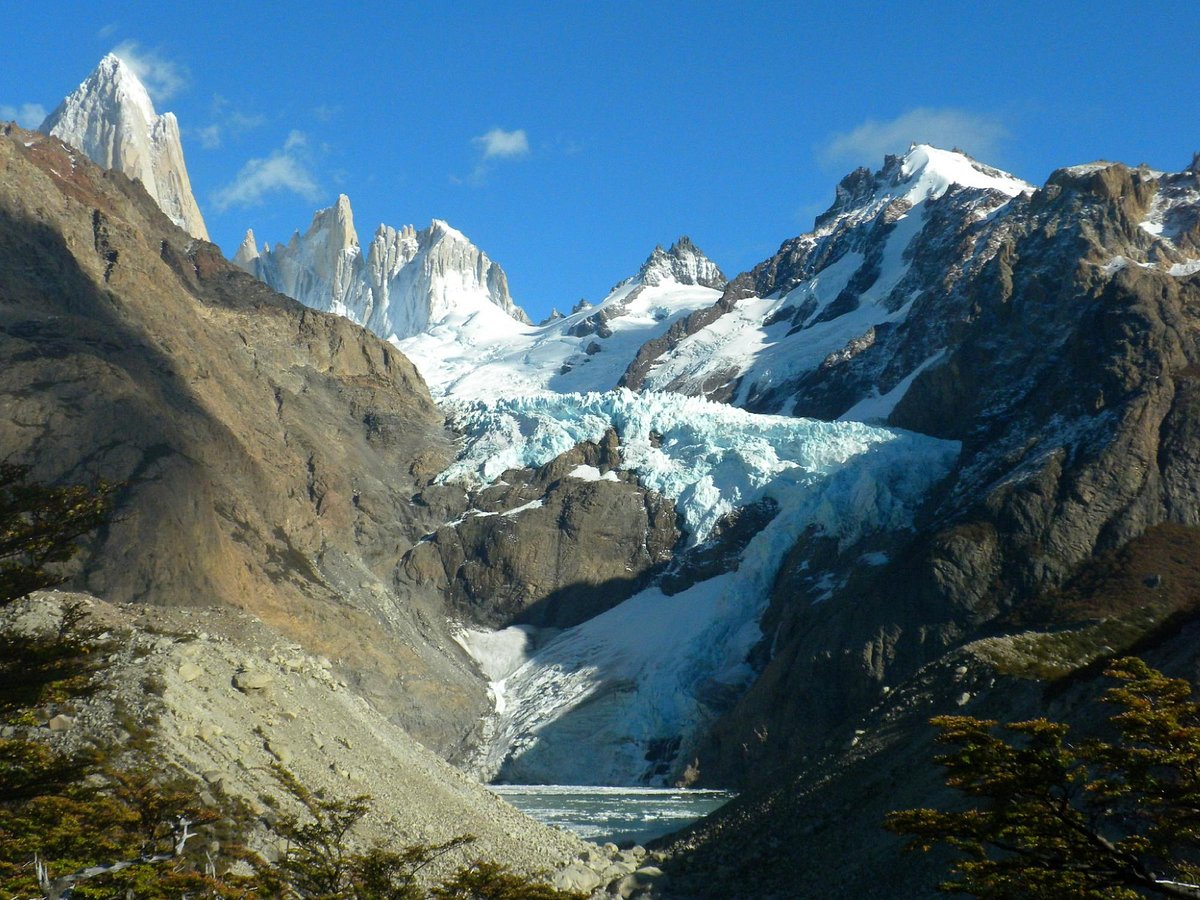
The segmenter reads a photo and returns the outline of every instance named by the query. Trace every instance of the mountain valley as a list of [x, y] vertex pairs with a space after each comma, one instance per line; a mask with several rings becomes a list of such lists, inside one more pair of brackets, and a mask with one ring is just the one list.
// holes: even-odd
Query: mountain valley
[[[434, 841], [455, 831], [420, 809], [421, 783], [493, 852], [521, 867], [565, 872], [598, 851], [499, 807], [470, 779], [508, 783], [725, 788], [741, 792], [727, 807], [652, 848], [665, 879], [638, 889], [650, 897], [928, 896], [944, 859], [907, 853], [879, 824], [890, 809], [944, 800], [928, 718], [937, 714], [1085, 719], [1104, 661], [1137, 649], [1169, 672], [1195, 677], [1197, 609], [1190, 579], [1200, 530], [1200, 159], [1177, 173], [1103, 162], [1059, 168], [1037, 187], [957, 152], [920, 144], [846, 176], [810, 232], [784, 240], [774, 255], [731, 279], [686, 236], [655, 250], [602, 300], [534, 324], [513, 298], [503, 268], [447, 222], [377, 228], [364, 250], [345, 194], [285, 244], [259, 246], [252, 231], [229, 261], [207, 239], [172, 114], [157, 115], [136, 75], [112, 55], [34, 133], [9, 124], [0, 138], [0, 457], [30, 464], [41, 480], [119, 482], [115, 520], [86, 540], [67, 583], [121, 627], [149, 634], [156, 615], [198, 646], [209, 688], [179, 678], [185, 645], [155, 649], [170, 687], [169, 752], [199, 779], [221, 762], [226, 790], [252, 801], [262, 790], [254, 724], [229, 725], [230, 742], [201, 739], [190, 706], [237, 720], [236, 668], [270, 670], [277, 686], [254, 708], [298, 755], [284, 684], [302, 700], [321, 749], [337, 740], [397, 748], [377, 774], [365, 749], [327, 791], [372, 789], [418, 808], [394, 811], [394, 828]], [[615, 880], [598, 856], [577, 883], [600, 898]]]

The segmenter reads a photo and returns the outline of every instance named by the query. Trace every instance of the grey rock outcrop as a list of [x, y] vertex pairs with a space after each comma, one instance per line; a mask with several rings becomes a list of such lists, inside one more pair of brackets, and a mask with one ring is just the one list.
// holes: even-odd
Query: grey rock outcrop
[[[617, 479], [615, 469], [620, 453], [615, 433], [610, 432], [600, 444], [584, 443], [535, 471], [515, 470], [503, 474], [496, 485], [475, 494], [471, 511], [431, 533], [408, 553], [402, 567], [407, 579], [446, 592], [462, 615], [478, 624], [499, 627], [517, 623], [545, 627], [570, 627], [613, 607], [643, 587], [667, 564], [681, 536], [672, 502], [639, 486], [627, 476]], [[586, 480], [569, 474], [581, 465], [612, 474], [613, 479]]]

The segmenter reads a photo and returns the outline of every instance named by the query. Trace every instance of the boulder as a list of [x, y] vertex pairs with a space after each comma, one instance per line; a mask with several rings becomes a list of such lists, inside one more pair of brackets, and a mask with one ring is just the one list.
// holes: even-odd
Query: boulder
[[596, 872], [581, 862], [575, 861], [556, 873], [552, 879], [553, 886], [562, 891], [589, 893], [601, 884], [601, 876]]
[[624, 899], [637, 897], [651, 891], [657, 886], [665, 885], [668, 876], [660, 869], [652, 866], [647, 866], [625, 876], [609, 888], [610, 892]]
[[236, 673], [233, 679], [234, 686], [244, 693], [267, 690], [273, 683], [275, 678], [269, 673], [255, 668]]

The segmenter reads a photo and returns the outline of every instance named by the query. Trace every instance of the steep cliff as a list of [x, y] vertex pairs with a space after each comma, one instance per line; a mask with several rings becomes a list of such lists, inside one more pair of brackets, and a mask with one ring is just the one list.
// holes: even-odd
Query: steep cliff
[[339, 317], [310, 310], [274, 292], [225, 261], [214, 246], [195, 242], [168, 220], [144, 190], [118, 172], [103, 172], [56, 139], [12, 129], [0, 139], [0, 401], [7, 424], [0, 432], [0, 456], [31, 462], [42, 479], [103, 477], [123, 483], [116, 519], [90, 543], [72, 583], [112, 601], [197, 606], [220, 604], [246, 609], [315, 653], [328, 655], [364, 694], [438, 750], [451, 756], [470, 735], [486, 703], [481, 680], [447, 637], [441, 597], [393, 588], [394, 567], [416, 540], [450, 513], [410, 501], [453, 456], [452, 438], [414, 367], [393, 348]]

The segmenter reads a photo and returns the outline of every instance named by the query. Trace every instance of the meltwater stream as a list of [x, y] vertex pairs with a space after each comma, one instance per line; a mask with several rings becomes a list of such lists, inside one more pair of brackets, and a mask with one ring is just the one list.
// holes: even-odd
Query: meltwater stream
[[566, 785], [489, 785], [490, 789], [514, 806], [542, 823], [568, 830], [587, 840], [598, 843], [611, 842], [623, 846], [642, 844], [680, 829], [720, 807], [735, 795], [730, 792], [715, 790], [688, 790], [657, 788], [605, 787]]

